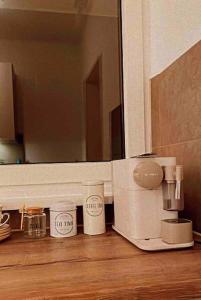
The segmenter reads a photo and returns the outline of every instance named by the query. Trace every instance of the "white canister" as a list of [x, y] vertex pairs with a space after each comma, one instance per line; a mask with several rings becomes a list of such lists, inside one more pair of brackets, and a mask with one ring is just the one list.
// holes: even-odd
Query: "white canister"
[[69, 237], [73, 236], [77, 234], [77, 226], [76, 209], [76, 205], [72, 202], [59, 202], [52, 205], [51, 204], [50, 211], [50, 236], [60, 238], [65, 237]]
[[105, 232], [106, 231], [105, 224], [105, 215], [104, 194], [104, 183], [101, 181], [89, 181], [83, 183], [83, 209], [84, 229], [84, 233], [87, 234], [92, 235], [101, 234]]

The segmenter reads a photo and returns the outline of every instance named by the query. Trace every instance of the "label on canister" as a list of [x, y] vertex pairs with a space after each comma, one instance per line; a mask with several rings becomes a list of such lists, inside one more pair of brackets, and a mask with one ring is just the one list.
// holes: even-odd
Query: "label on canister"
[[55, 230], [60, 234], [64, 235], [68, 234], [72, 231], [73, 227], [73, 216], [69, 213], [61, 213], [57, 215], [55, 219]]
[[86, 200], [86, 211], [88, 215], [96, 217], [101, 215], [103, 213], [104, 203], [103, 197], [102, 197], [98, 195], [90, 195]]
[[100, 195], [94, 195], [92, 194], [86, 198], [83, 204], [83, 208], [84, 226], [84, 233], [92, 235], [101, 234], [105, 232], [105, 215], [104, 202], [104, 198]]

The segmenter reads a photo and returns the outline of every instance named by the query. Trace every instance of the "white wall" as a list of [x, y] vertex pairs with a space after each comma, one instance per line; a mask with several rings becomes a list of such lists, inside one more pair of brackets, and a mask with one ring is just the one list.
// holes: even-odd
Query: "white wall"
[[144, 0], [145, 14], [146, 32], [149, 32], [150, 36], [145, 38], [150, 41], [150, 78], [161, 72], [190, 48], [201, 39], [201, 0]]

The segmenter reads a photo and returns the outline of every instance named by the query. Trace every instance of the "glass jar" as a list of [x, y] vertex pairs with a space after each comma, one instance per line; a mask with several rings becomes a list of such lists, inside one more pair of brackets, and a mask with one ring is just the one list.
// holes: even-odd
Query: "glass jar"
[[24, 236], [28, 238], [41, 238], [45, 237], [46, 233], [46, 215], [44, 212], [43, 208], [37, 207], [29, 207], [31, 208], [27, 208], [23, 218], [25, 219], [23, 220], [24, 226]]

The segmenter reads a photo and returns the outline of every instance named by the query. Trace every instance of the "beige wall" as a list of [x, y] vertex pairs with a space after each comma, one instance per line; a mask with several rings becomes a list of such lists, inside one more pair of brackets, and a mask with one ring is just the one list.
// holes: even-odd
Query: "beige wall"
[[[81, 137], [81, 131], [82, 125], [80, 121], [82, 113], [81, 100], [81, 95], [78, 86], [81, 86], [79, 77], [80, 71], [79, 47], [66, 43], [43, 42], [8, 40], [0, 40], [0, 62], [12, 62], [16, 76], [16, 97], [18, 114], [20, 117], [17, 121], [18, 131], [24, 132], [26, 161], [34, 162], [41, 161], [45, 162], [52, 161], [71, 161], [82, 160]], [[24, 129], [22, 119], [24, 116]]]
[[[109, 17], [97, 17], [87, 16], [85, 27], [83, 32], [81, 49], [82, 53], [82, 78], [83, 82], [86, 80], [98, 59], [100, 56], [102, 59], [102, 87], [103, 119], [103, 160], [110, 160], [111, 158], [110, 127], [109, 124], [109, 112], [113, 110], [117, 106], [120, 104], [119, 84], [119, 58], [117, 48], [118, 50], [118, 39], [119, 35], [118, 30], [118, 19]], [[83, 128], [85, 125], [85, 121], [83, 120], [84, 123]]]

